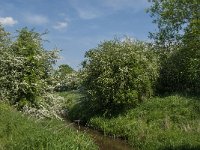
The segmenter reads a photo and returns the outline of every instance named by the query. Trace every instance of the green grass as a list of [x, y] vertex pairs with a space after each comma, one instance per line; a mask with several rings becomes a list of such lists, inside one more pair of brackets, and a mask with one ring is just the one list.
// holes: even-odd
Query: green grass
[[69, 109], [73, 107], [76, 103], [78, 103], [83, 96], [79, 91], [73, 90], [74, 91], [61, 92], [57, 92], [58, 95], [64, 97], [65, 99], [65, 105], [64, 103], [65, 107], [67, 107]]
[[[84, 125], [87, 121], [92, 116], [96, 113], [94, 109], [93, 113], [90, 108], [89, 102], [87, 102], [85, 101], [84, 96], [84, 94], [80, 93], [81, 92], [75, 90], [75, 91], [57, 92], [58, 95], [64, 97], [65, 101], [64, 107], [68, 110], [67, 119], [72, 121], [77, 120], [81, 120], [81, 122], [80, 123]], [[83, 100], [84, 98], [84, 101], [81, 100]]]
[[200, 149], [200, 99], [187, 98], [179, 96], [170, 96], [163, 98], [154, 98], [147, 101], [135, 108], [129, 110], [125, 113], [109, 119], [101, 116], [99, 117], [92, 117], [89, 121], [90, 126], [101, 131], [105, 134], [113, 135], [127, 139], [130, 144], [136, 149], [146, 149], [150, 150], [161, 149], [191, 149], [195, 150]]
[[89, 150], [93, 150], [98, 149], [91, 139], [86, 135], [76, 131], [76, 130], [71, 128], [68, 124], [60, 121], [54, 120], [38, 120], [29, 117], [17, 111], [11, 107], [4, 103], [0, 103], [0, 150], [17, 150], [21, 149], [26, 150]]
[[102, 131], [106, 135], [112, 135], [115, 137], [120, 137], [127, 140], [135, 149], [154, 150], [158, 149], [167, 150], [169, 149], [174, 150], [187, 150], [189, 149], [196, 150], [200, 149], [200, 98], [193, 98], [185, 97], [177, 95], [173, 96], [153, 98], [143, 103], [135, 108], [130, 109], [114, 117], [108, 118], [95, 114], [95, 110], [89, 110], [89, 101], [86, 103], [78, 103], [80, 98], [80, 94], [72, 92], [61, 93], [67, 98], [71, 97], [71, 104], [69, 108], [69, 116], [73, 119], [80, 119], [87, 122], [92, 128]]

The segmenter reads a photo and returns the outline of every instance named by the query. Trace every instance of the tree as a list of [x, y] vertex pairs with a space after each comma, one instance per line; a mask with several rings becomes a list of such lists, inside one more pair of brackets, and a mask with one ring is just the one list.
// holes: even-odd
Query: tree
[[23, 106], [27, 103], [31, 105], [37, 105], [38, 97], [45, 93], [49, 88], [49, 79], [51, 75], [52, 71], [52, 65], [55, 61], [57, 57], [57, 51], [48, 51], [43, 48], [41, 34], [37, 33], [32, 30], [28, 30], [27, 28], [22, 28], [18, 33], [16, 40], [11, 43], [8, 49], [4, 49], [4, 54], [8, 53], [7, 57], [3, 56], [2, 59], [3, 65], [0, 67], [2, 72], [1, 77], [5, 81], [1, 85], [1, 89], [3, 89], [6, 94], [7, 98], [13, 104], [17, 103]]
[[148, 11], [154, 19], [154, 21], [153, 22], [157, 24], [158, 28], [158, 32], [149, 34], [151, 35], [149, 36], [154, 39], [157, 45], [167, 48], [175, 44], [180, 44], [182, 41], [182, 39], [185, 35], [185, 31], [187, 31], [194, 27], [199, 28], [200, 20], [199, 21], [200, 15], [200, 1], [198, 0], [150, 0], [148, 1], [152, 3], [152, 5], [148, 10]]
[[[4, 29], [0, 24], [0, 100], [6, 100], [7, 91], [6, 90], [6, 85], [7, 79], [5, 75], [5, 70], [6, 70], [8, 69], [5, 69], [9, 67], [8, 63], [8, 59], [10, 60], [12, 59], [10, 50], [9, 50], [11, 42], [11, 40], [9, 36], [10, 34], [4, 30]], [[8, 72], [7, 76], [9, 74]], [[7, 60], [5, 59], [6, 58], [7, 58]]]
[[68, 73], [69, 74], [75, 71], [70, 67], [70, 66], [66, 64], [61, 64], [63, 65], [60, 65], [56, 71], [56, 75], [59, 76], [59, 77], [62, 81]]
[[161, 66], [159, 82], [159, 90], [163, 92], [169, 91], [170, 92], [183, 92], [196, 93], [196, 94], [200, 92], [200, 84], [199, 80], [200, 76], [200, 50], [200, 27], [200, 0], [151, 0], [152, 4], [151, 8], [148, 10], [154, 18], [154, 22], [158, 25], [158, 33], [151, 33], [151, 37], [155, 40], [155, 45], [159, 48], [161, 56]]
[[119, 40], [108, 41], [104, 42], [94, 49], [89, 50], [85, 55], [86, 59], [83, 63], [82, 77], [83, 79], [83, 85], [90, 103], [94, 110], [102, 112], [111, 111], [115, 110], [116, 108], [120, 109], [128, 105], [131, 106], [135, 106], [151, 96], [153, 93], [154, 82], [155, 82], [157, 75], [157, 60], [154, 54], [150, 49], [147, 44], [137, 41], [133, 41], [126, 39], [123, 43]]
[[78, 89], [80, 83], [79, 74], [79, 73], [72, 69], [69, 65], [65, 64], [63, 64], [58, 67], [58, 68], [55, 72], [54, 76], [57, 82], [56, 86], [55, 87], [55, 91], [59, 91], [62, 92], [60, 91], [74, 90]]

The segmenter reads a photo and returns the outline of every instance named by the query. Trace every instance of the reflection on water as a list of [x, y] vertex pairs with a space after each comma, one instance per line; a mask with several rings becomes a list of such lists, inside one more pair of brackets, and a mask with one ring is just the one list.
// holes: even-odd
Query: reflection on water
[[126, 141], [116, 138], [116, 139], [102, 135], [100, 132], [90, 129], [86, 127], [75, 125], [75, 128], [79, 130], [80, 131], [85, 132], [92, 137], [97, 145], [99, 146], [100, 150], [132, 150], [133, 148], [131, 146], [126, 143]]

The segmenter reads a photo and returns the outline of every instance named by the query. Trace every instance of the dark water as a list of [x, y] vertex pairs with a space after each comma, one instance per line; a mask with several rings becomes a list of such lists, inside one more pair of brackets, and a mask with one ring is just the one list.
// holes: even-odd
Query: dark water
[[105, 136], [101, 133], [95, 130], [87, 128], [87, 127], [75, 125], [73, 126], [78, 130], [82, 132], [85, 132], [93, 138], [95, 143], [99, 146], [100, 150], [133, 150], [133, 148], [129, 145], [128, 145], [126, 141], [118, 138], [116, 138]]

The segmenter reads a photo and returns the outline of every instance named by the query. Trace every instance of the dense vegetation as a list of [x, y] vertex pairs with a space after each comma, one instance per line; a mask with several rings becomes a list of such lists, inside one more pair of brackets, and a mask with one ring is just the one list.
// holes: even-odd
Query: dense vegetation
[[[199, 135], [200, 127], [200, 103], [199, 96], [200, 62], [199, 43], [200, 39], [199, 18], [199, 8], [200, 3], [196, 0], [192, 1], [183, 0], [177, 1], [173, 0], [169, 1], [152, 0], [152, 5], [148, 11], [154, 19], [154, 21], [158, 26], [158, 31], [149, 35], [154, 41], [152, 47], [137, 45], [138, 43], [115, 41], [107, 41], [101, 44], [96, 48], [88, 51], [86, 54], [86, 59], [83, 63], [83, 86], [85, 90], [85, 97], [72, 107], [69, 115], [72, 119], [77, 118], [85, 122], [94, 128], [101, 130], [103, 133], [126, 138], [131, 145], [136, 149], [200, 149]], [[159, 97], [150, 98], [150, 91], [154, 91], [155, 95], [163, 97]], [[140, 95], [144, 95], [146, 101], [140, 99]], [[165, 96], [172, 95], [176, 93], [183, 96]], [[197, 98], [191, 98], [191, 94], [197, 96]], [[99, 114], [98, 111], [105, 112]], [[110, 109], [116, 111], [109, 111]]]
[[58, 92], [73, 90], [75, 90], [79, 88], [80, 84], [79, 77], [79, 73], [74, 70], [68, 65], [67, 64], [63, 64], [59, 66], [57, 70], [55, 70], [55, 72], [53, 76], [56, 81], [56, 84], [54, 90]]
[[22, 113], [18, 112], [11, 107], [5, 104], [0, 103], [0, 149], [3, 150], [5, 149], [10, 150], [17, 150], [21, 149], [26, 150], [44, 150], [42, 149], [51, 150], [61, 150], [65, 149], [74, 150], [89, 149], [94, 150], [98, 148], [92, 141], [89, 137], [84, 134], [79, 133], [68, 124], [57, 120], [37, 120], [22, 114]]
[[42, 46], [42, 40], [40, 34], [30, 30], [24, 28], [19, 31], [18, 35], [14, 41], [8, 35], [1, 26], [0, 28], [0, 34], [2, 41], [1, 39], [0, 56], [0, 96], [0, 100], [8, 100], [12, 104], [17, 104], [21, 107], [27, 104], [29, 105], [33, 105], [37, 106], [38, 102], [38, 97], [46, 94], [50, 88], [50, 84], [49, 84], [51, 76], [52, 66], [54, 64], [56, 57], [56, 51], [49, 51], [45, 50]]
[[193, 94], [199, 94], [200, 88], [200, 84], [199, 80], [200, 76], [200, 50], [199, 52], [200, 46], [200, 18], [199, 20], [200, 14], [200, 0], [178, 0], [180, 1], [172, 0], [168, 1], [156, 0], [149, 0], [152, 2], [152, 6], [150, 7], [149, 11], [158, 27], [158, 32], [150, 34], [154, 40], [157, 48], [160, 52], [161, 62], [162, 64], [160, 72], [159, 87], [158, 87], [160, 92], [179, 92]]
[[145, 43], [137, 41], [131, 41], [129, 38], [124, 41], [116, 40], [104, 42], [94, 49], [89, 50], [85, 55], [86, 59], [83, 63], [83, 85], [92, 108], [96, 110], [104, 113], [118, 109], [122, 109], [123, 107], [128, 105], [133, 107], [144, 101], [145, 99], [150, 98], [153, 94], [155, 82], [158, 75], [158, 66], [157, 59], [150, 46]]
[[[158, 31], [149, 35], [155, 41], [152, 43], [147, 43], [135, 40], [127, 39], [123, 40], [117, 39], [106, 41], [100, 44], [95, 48], [88, 51], [85, 55], [85, 59], [82, 64], [83, 68], [79, 71], [75, 71], [69, 66], [64, 64], [54, 70], [53, 65], [58, 57], [57, 50], [45, 50], [42, 44], [42, 35], [32, 30], [25, 28], [19, 30], [16, 38], [12, 38], [0, 25], [0, 102], [0, 125], [0, 149], [7, 149], [92, 149], [97, 147], [85, 135], [77, 133], [67, 127], [60, 121], [42, 119], [36, 121], [31, 115], [37, 118], [60, 118], [67, 117], [72, 120], [79, 120], [96, 129], [100, 130], [106, 134], [112, 135], [127, 139], [130, 144], [136, 149], [200, 149], [200, 100], [199, 96], [200, 88], [200, 19], [200, 0], [168, 0], [148, 0], [153, 4], [148, 10], [158, 27]], [[13, 107], [9, 107], [6, 103], [12, 104], [24, 113], [29, 114], [29, 117], [24, 114], [17, 112]], [[179, 93], [171, 97], [174, 93]]]
[[[0, 149], [56, 149], [97, 149], [97, 147], [89, 137], [76, 131], [68, 124], [60, 121], [65, 113], [64, 108], [66, 102], [64, 99], [53, 92], [58, 81], [55, 79], [54, 75], [53, 64], [55, 63], [57, 56], [57, 50], [50, 51], [43, 48], [41, 34], [27, 28], [20, 29], [16, 38], [11, 38], [10, 34], [8, 33], [0, 25], [0, 101]], [[7, 106], [9, 104], [14, 105], [16, 108], [24, 113], [17, 112], [14, 107]]]
[[127, 139], [130, 144], [136, 149], [153, 150], [158, 149], [192, 149], [196, 150], [200, 148], [200, 108], [199, 99], [195, 99], [182, 97], [177, 95], [163, 98], [154, 98], [147, 101], [142, 104], [138, 107], [130, 110], [125, 113], [118, 116], [110, 119], [102, 117], [93, 117], [89, 122], [90, 126], [101, 130], [105, 134], [109, 134]]

